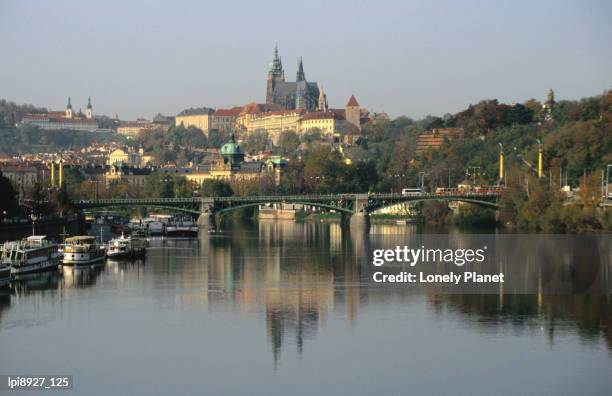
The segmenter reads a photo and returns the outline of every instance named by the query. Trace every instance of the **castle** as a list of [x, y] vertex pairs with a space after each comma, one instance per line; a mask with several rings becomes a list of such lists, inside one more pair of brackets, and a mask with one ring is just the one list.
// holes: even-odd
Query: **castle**
[[268, 73], [266, 95], [266, 104], [273, 104], [278, 105], [285, 109], [300, 109], [308, 111], [315, 111], [326, 101], [323, 93], [316, 82], [307, 82], [301, 57], [298, 62], [298, 69], [295, 82], [286, 82], [281, 59], [278, 53], [278, 47], [275, 45], [273, 60]]

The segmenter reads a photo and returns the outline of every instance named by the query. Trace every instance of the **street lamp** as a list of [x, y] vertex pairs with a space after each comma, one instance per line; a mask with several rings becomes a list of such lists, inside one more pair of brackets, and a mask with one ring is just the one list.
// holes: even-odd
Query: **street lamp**
[[470, 173], [470, 169], [472, 170], [473, 182], [473, 187], [477, 186], [476, 185], [475, 180], [477, 173], [480, 168], [479, 166], [472, 166], [467, 168], [466, 174], [469, 178]]
[[35, 235], [35, 223], [38, 218], [38, 217], [35, 213], [31, 213], [30, 216], [30, 218], [32, 222], [32, 235]]

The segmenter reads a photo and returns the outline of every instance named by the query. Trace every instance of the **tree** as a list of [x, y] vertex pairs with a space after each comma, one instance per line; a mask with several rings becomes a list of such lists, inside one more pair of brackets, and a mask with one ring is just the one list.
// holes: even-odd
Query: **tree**
[[346, 187], [345, 183], [347, 176], [347, 166], [342, 160], [341, 154], [326, 146], [317, 146], [308, 157], [304, 166], [304, 182], [306, 187], [310, 192], [321, 193], [343, 192]]
[[300, 145], [300, 139], [297, 133], [293, 131], [283, 131], [279, 137], [278, 142], [278, 146], [280, 154], [284, 156], [295, 157], [297, 156], [297, 151]]
[[247, 136], [244, 142], [244, 147], [245, 151], [251, 154], [255, 154], [270, 149], [272, 146], [272, 142], [269, 136], [267, 131], [263, 130], [256, 130]]
[[232, 187], [227, 183], [223, 181], [212, 179], [207, 179], [202, 183], [201, 190], [201, 195], [204, 197], [227, 197], [233, 195]]

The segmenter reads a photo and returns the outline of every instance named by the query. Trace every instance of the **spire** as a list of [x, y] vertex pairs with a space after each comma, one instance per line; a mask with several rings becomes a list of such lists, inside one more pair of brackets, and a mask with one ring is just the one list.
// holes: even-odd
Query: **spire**
[[552, 88], [549, 88], [547, 96], [547, 101], [545, 102], [549, 104], [553, 104], [555, 103], [554, 96], [554, 90], [553, 92]]
[[71, 102], [71, 98], [69, 95], [67, 105], [68, 110], [69, 109], [73, 108], [72, 107]]
[[305, 81], [306, 80], [304, 71], [303, 66], [302, 57], [300, 57], [299, 60], [298, 65], [298, 69], [296, 77], [296, 82], [303, 81]]
[[278, 52], [278, 48], [277, 44], [275, 44], [273, 60], [270, 69], [269, 73], [273, 75], [273, 76], [277, 76], [280, 77], [284, 73], [283, 71], [282, 62]]
[[91, 101], [91, 97], [88, 97], [88, 100], [87, 109], [91, 109], [92, 107]]
[[327, 111], [328, 109], [327, 99], [322, 86], [318, 85], [319, 90], [318, 107], [318, 111]]

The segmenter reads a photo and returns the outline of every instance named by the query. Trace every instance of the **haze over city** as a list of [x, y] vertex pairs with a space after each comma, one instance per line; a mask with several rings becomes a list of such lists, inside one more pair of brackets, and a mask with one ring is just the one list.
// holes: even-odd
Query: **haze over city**
[[0, 65], [0, 96], [9, 100], [62, 110], [71, 95], [75, 108], [84, 107], [91, 95], [97, 114], [118, 115], [123, 119], [149, 118], [158, 112], [173, 115], [190, 106], [230, 107], [254, 101], [263, 102], [268, 69], [276, 42], [289, 80], [296, 75], [298, 57], [302, 56], [307, 80], [322, 84], [331, 106], [342, 107], [352, 93], [371, 111], [386, 112], [392, 117], [406, 115], [413, 118], [456, 112], [486, 97], [506, 102], [522, 101], [532, 97], [543, 100], [549, 86], [555, 89], [558, 99], [574, 99], [599, 94], [612, 84], [611, 4], [604, 1], [522, 2], [507, 4], [481, 2], [377, 2], [374, 8], [367, 2], [222, 2], [134, 2], [112, 1], [85, 4], [77, 1], [38, 2], [21, 1], [0, 3], [0, 34], [8, 38], [3, 45], [3, 61]]

